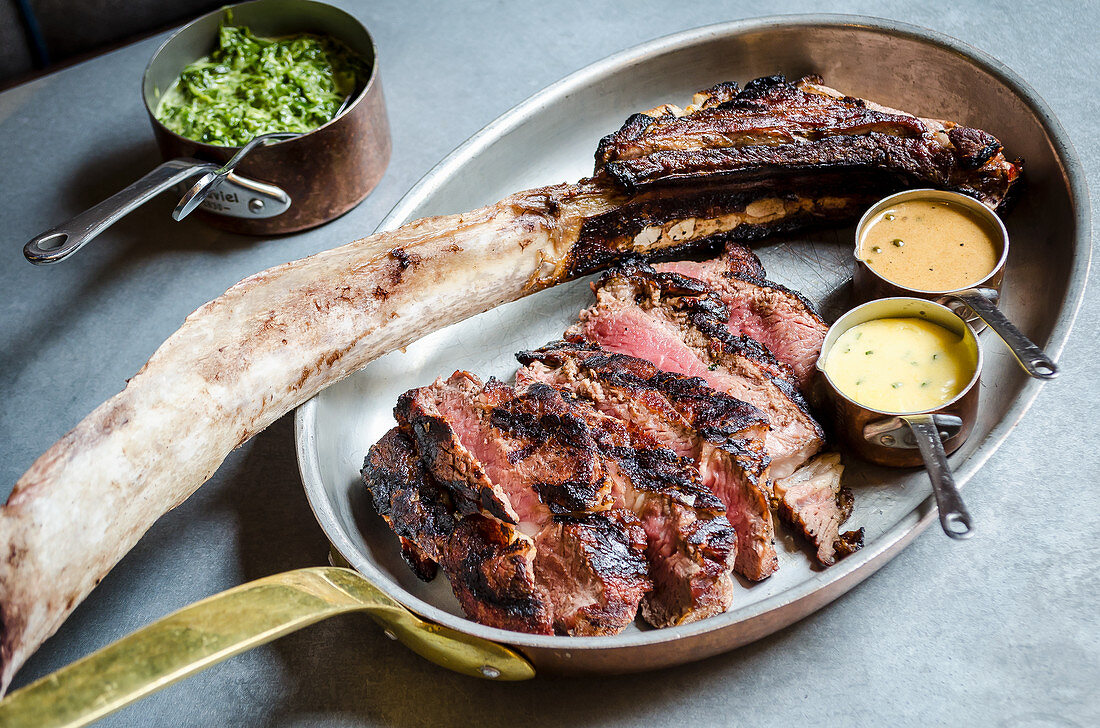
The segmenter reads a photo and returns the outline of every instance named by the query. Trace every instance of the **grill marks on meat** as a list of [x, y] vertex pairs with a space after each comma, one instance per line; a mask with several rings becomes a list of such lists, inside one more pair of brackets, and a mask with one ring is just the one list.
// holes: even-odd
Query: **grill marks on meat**
[[828, 326], [802, 295], [766, 279], [763, 266], [749, 249], [731, 241], [724, 256], [706, 261], [681, 261], [656, 265], [656, 270], [667, 273], [674, 273], [700, 281], [720, 297], [728, 315], [727, 325], [731, 334], [749, 337], [765, 345], [770, 352], [793, 371], [795, 383], [804, 391], [808, 389]]
[[736, 535], [726, 516], [722, 502], [701, 483], [694, 463], [659, 445], [648, 435], [615, 418], [602, 414], [586, 401], [574, 400], [575, 411], [588, 422], [607, 464], [616, 506], [631, 510], [642, 522], [647, 540], [646, 553], [655, 589], [642, 601], [642, 616], [654, 627], [664, 627], [696, 621], [726, 611], [732, 600], [732, 581], [729, 575], [736, 551]]
[[597, 303], [581, 313], [578, 324], [567, 331], [567, 338], [599, 344], [604, 349], [649, 360], [666, 371], [702, 378], [713, 388], [754, 405], [769, 417], [769, 426], [764, 442], [770, 460], [772, 477], [786, 477], [822, 447], [824, 441], [823, 432], [808, 410], [807, 404], [793, 384], [790, 370], [754, 339], [741, 335], [735, 336], [726, 328], [728, 315], [723, 302], [700, 281], [670, 272], [658, 272], [644, 263], [630, 262], [611, 268], [594, 287]]
[[851, 513], [853, 503], [851, 491], [839, 485], [843, 469], [839, 454], [827, 453], [816, 458], [788, 477], [774, 481], [774, 494], [779, 503], [779, 514], [788, 523], [796, 527], [804, 538], [815, 547], [817, 560], [825, 567], [835, 563], [836, 559], [860, 549], [863, 544], [863, 528], [841, 534], [839, 530]]
[[[615, 506], [601, 456], [588, 427], [553, 388], [533, 386], [522, 393], [493, 379], [484, 385], [470, 373], [457, 372], [446, 380], [402, 394], [394, 411], [400, 427], [412, 437], [424, 471], [449, 495], [458, 519], [448, 549], [437, 552], [464, 609], [480, 621], [497, 626], [516, 624], [516, 615], [500, 616], [513, 603], [523, 616], [546, 613], [555, 632], [573, 635], [615, 634], [633, 620], [643, 596], [652, 588], [644, 555], [646, 536], [639, 519], [630, 511]], [[525, 570], [513, 568], [504, 580], [492, 567], [506, 554], [510, 565], [522, 558]], [[503, 594], [482, 600], [500, 609], [467, 604], [500, 587]], [[524, 631], [537, 631], [542, 624], [532, 618], [518, 620]], [[539, 605], [537, 610], [514, 598], [516, 591]], [[411, 492], [411, 486], [390, 489]], [[493, 560], [481, 562], [482, 552]]]
[[1000, 142], [986, 132], [936, 120], [925, 119], [845, 95], [822, 85], [820, 77], [808, 76], [791, 84], [782, 75], [755, 79], [735, 95], [728, 83], [696, 95], [693, 106], [683, 111], [669, 105], [630, 117], [620, 130], [602, 139], [596, 154], [596, 170], [607, 174], [625, 189], [703, 177], [733, 178], [758, 176], [763, 172], [782, 173], [792, 187], [830, 170], [845, 169], [854, 178], [861, 173], [895, 181], [894, 185], [943, 187], [970, 194], [996, 209], [1004, 200], [1008, 188], [1019, 175], [1019, 165], [1006, 161]]
[[[820, 320], [799, 296], [766, 281], [762, 264], [747, 248], [731, 244], [721, 261], [674, 263], [657, 268], [633, 259], [615, 266], [593, 285], [597, 300], [567, 333], [568, 340], [517, 355], [524, 367], [517, 376], [517, 389], [492, 379], [484, 384], [466, 371], [402, 395], [394, 412], [400, 425], [370, 450], [363, 473], [378, 510], [399, 536], [405, 559], [421, 578], [430, 578], [440, 563], [465, 611], [482, 623], [530, 632], [603, 635], [623, 630], [639, 609], [648, 623], [661, 627], [699, 620], [727, 610], [734, 594], [730, 566], [748, 579], [763, 580], [777, 568], [770, 504], [815, 547], [817, 560], [826, 566], [861, 545], [862, 532], [838, 532], [851, 509], [851, 494], [840, 488], [840, 457], [830, 453], [802, 466], [823, 445], [823, 436], [797, 389], [794, 371], [754, 338], [732, 330], [727, 299], [744, 312], [737, 325], [792, 355], [801, 343], [797, 327], [783, 326], [791, 311], [810, 318], [813, 343]], [[768, 308], [757, 291], [776, 291]]]
[[[597, 270], [628, 255], [664, 256], [712, 247], [714, 235], [749, 241], [772, 233], [853, 220], [876, 198], [905, 185], [939, 186], [937, 178], [916, 180], [852, 158], [842, 165], [802, 167], [782, 155], [754, 169], [719, 175], [709, 167], [696, 177], [627, 189], [606, 171], [581, 181], [520, 191], [486, 207], [454, 215], [426, 218], [248, 277], [190, 315], [119, 394], [94, 411], [39, 458], [15, 484], [0, 517], [0, 613], [0, 693], [6, 688], [15, 672], [160, 516], [190, 496], [238, 445], [323, 389], [381, 356], [445, 326], [542, 289]], [[932, 131], [929, 159], [937, 160], [936, 148], [952, 151], [984, 201], [993, 205], [1006, 198], [1020, 170], [1003, 159], [995, 138], [951, 124], [921, 120]], [[758, 102], [725, 83], [700, 95], [698, 108], [753, 111]], [[640, 150], [655, 120], [648, 116], [637, 123]], [[802, 81], [798, 90], [842, 98], [839, 93]], [[668, 107], [654, 114], [662, 124], [678, 114]], [[191, 435], [186, 448], [177, 441], [184, 430]], [[863, 101], [867, 109], [894, 113]]]
[[534, 568], [535, 550], [533, 542], [515, 531], [512, 526], [476, 512], [463, 515], [456, 513], [450, 493], [434, 480], [418, 456], [413, 439], [395, 427], [369, 450], [362, 473], [376, 510], [399, 536], [404, 556], [418, 577], [428, 581], [436, 575], [436, 564], [441, 564], [464, 611], [480, 623], [523, 632], [549, 634], [553, 632], [550, 612], [536, 587]]
[[517, 376], [517, 382], [546, 382], [591, 402], [599, 411], [624, 421], [682, 457], [694, 459], [702, 482], [725, 504], [728, 519], [737, 534], [737, 552], [734, 569], [751, 580], [764, 579], [777, 569], [773, 526], [766, 493], [769, 464], [763, 445], [768, 420], [756, 407], [711, 389], [704, 380], [665, 372], [651, 362], [631, 356], [606, 352], [594, 345], [561, 341], [516, 356], [525, 367]]

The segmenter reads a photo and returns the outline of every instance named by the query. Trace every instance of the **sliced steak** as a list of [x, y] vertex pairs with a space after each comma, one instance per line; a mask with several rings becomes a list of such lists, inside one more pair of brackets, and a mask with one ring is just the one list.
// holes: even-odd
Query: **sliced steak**
[[700, 482], [698, 469], [693, 461], [678, 456], [671, 450], [658, 444], [645, 433], [632, 428], [626, 423], [598, 411], [588, 402], [575, 400], [575, 409], [589, 424], [605, 459], [616, 506], [629, 509], [639, 517], [645, 530], [647, 542], [646, 553], [655, 589], [642, 601], [642, 616], [654, 627], [664, 627], [696, 621], [725, 611], [733, 600], [732, 581], [729, 575], [736, 553], [736, 534], [726, 517], [723, 503]]
[[747, 336], [765, 345], [772, 354], [791, 369], [800, 388], [807, 392], [828, 326], [801, 294], [766, 279], [758, 259], [745, 246], [730, 242], [723, 257], [704, 262], [688, 261], [660, 264], [654, 267], [659, 271], [677, 274], [699, 280], [719, 295], [728, 312], [728, 327], [731, 334]]
[[863, 528], [841, 534], [839, 528], [848, 518], [852, 509], [852, 493], [840, 485], [843, 468], [839, 453], [827, 453], [816, 458], [787, 478], [775, 480], [774, 492], [779, 504], [778, 512], [784, 521], [794, 526], [816, 549], [816, 558], [822, 565], [829, 566], [840, 557], [863, 547]]
[[789, 371], [759, 343], [747, 337], [732, 335], [726, 327], [727, 312], [720, 299], [702, 282], [670, 272], [658, 272], [646, 263], [632, 262], [611, 269], [594, 286], [597, 302], [581, 313], [578, 323], [566, 332], [569, 339], [596, 343], [606, 350], [647, 359], [666, 371], [702, 378], [715, 389], [752, 404], [768, 416], [770, 426], [765, 438], [765, 448], [771, 460], [771, 477], [786, 477], [822, 448], [824, 433], [808, 411], [807, 403], [792, 383]]
[[402, 394], [394, 413], [401, 428], [412, 435], [425, 470], [451, 494], [452, 500], [481, 505], [488, 515], [514, 524], [517, 533], [534, 542], [534, 580], [557, 633], [576, 635], [613, 634], [620, 631], [635, 618], [642, 597], [652, 586], [644, 553], [646, 538], [641, 524], [631, 511], [616, 509], [600, 452], [588, 427], [553, 388], [538, 385], [521, 392], [492, 379], [484, 385], [470, 373], [456, 372], [451, 378]]
[[450, 494], [431, 477], [419, 459], [412, 439], [395, 427], [369, 450], [362, 473], [376, 510], [399, 536], [403, 554], [418, 577], [425, 580], [434, 578], [438, 564], [442, 564], [456, 597], [467, 614], [483, 624], [522, 632], [553, 634], [550, 611], [535, 578], [535, 546], [532, 540], [499, 520], [476, 513], [462, 516], [454, 511]]
[[516, 377], [518, 382], [546, 382], [593, 403], [600, 412], [616, 417], [681, 457], [694, 459], [702, 482], [722, 500], [737, 536], [736, 570], [751, 580], [764, 579], [777, 568], [773, 528], [766, 489], [770, 464], [763, 448], [767, 419], [756, 407], [711, 389], [704, 380], [663, 371], [651, 362], [635, 357], [608, 352], [594, 345], [561, 341], [516, 356], [525, 366]]

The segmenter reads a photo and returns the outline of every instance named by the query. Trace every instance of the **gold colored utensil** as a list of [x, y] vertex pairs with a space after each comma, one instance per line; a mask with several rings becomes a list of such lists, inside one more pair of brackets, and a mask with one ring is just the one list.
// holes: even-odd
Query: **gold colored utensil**
[[388, 634], [425, 658], [444, 667], [471, 676], [508, 681], [532, 679], [535, 670], [523, 656], [508, 647], [422, 620], [351, 569], [331, 566], [306, 568], [262, 578], [199, 601], [9, 695], [0, 704], [0, 726], [51, 728], [83, 726], [171, 684], [230, 657], [332, 616], [357, 611], [368, 612]]

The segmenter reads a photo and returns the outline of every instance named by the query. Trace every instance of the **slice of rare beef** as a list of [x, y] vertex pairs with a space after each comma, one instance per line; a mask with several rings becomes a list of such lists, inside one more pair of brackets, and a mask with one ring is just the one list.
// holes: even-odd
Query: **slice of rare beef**
[[684, 261], [655, 265], [659, 271], [676, 273], [702, 281], [720, 296], [729, 313], [728, 327], [732, 334], [745, 335], [762, 343], [781, 361], [791, 368], [802, 391], [807, 391], [812, 379], [815, 365], [828, 327], [811, 305], [801, 294], [766, 279], [758, 259], [744, 246], [731, 241], [724, 256], [708, 261]]
[[643, 596], [652, 586], [644, 553], [646, 542], [643, 527], [631, 511], [616, 509], [600, 452], [587, 426], [555, 390], [547, 386], [530, 387], [521, 392], [493, 379], [484, 385], [470, 373], [456, 372], [451, 378], [402, 394], [394, 413], [401, 428], [412, 435], [425, 470], [457, 500], [479, 503], [489, 515], [515, 524], [516, 531], [534, 542], [534, 579], [557, 633], [576, 635], [615, 634], [633, 621]]
[[754, 405], [768, 416], [770, 426], [764, 442], [770, 460], [772, 477], [786, 477], [823, 447], [824, 433], [809, 412], [807, 403], [793, 384], [786, 367], [773, 358], [764, 346], [747, 337], [732, 335], [726, 327], [727, 311], [716, 295], [700, 281], [669, 272], [658, 272], [645, 263], [629, 262], [609, 270], [594, 286], [597, 302], [580, 314], [578, 323], [567, 331], [566, 338], [593, 342], [608, 350], [647, 359], [666, 371], [703, 378], [713, 388]]
[[559, 341], [532, 352], [522, 352], [516, 356], [526, 366], [517, 376], [517, 382], [546, 382], [593, 403], [598, 410], [623, 421], [681, 457], [694, 459], [702, 482], [722, 500], [737, 537], [736, 570], [749, 579], [761, 580], [777, 569], [773, 528], [766, 490], [770, 465], [763, 445], [768, 420], [756, 407], [710, 388], [704, 380], [670, 373], [643, 359], [605, 351], [594, 345]]
[[736, 552], [736, 533], [726, 517], [723, 503], [700, 482], [698, 469], [692, 460], [681, 457], [656, 442], [647, 434], [614, 417], [601, 413], [586, 401], [574, 398], [574, 410], [591, 425], [593, 435], [604, 457], [617, 507], [628, 508], [639, 517], [645, 530], [647, 542], [646, 553], [655, 589], [642, 601], [642, 616], [653, 626], [664, 627], [696, 621], [725, 611], [732, 601], [733, 593], [730, 575]]
[[495, 518], [477, 513], [463, 515], [454, 510], [451, 495], [432, 478], [418, 458], [413, 440], [399, 429], [393, 428], [369, 450], [361, 473], [377, 510], [399, 537], [403, 554], [418, 577], [425, 580], [433, 579], [440, 563], [464, 612], [481, 624], [530, 633], [553, 634], [553, 626], [550, 612], [535, 579], [535, 545], [531, 539]]
[[826, 453], [815, 458], [789, 477], [774, 481], [774, 492], [779, 504], [778, 512], [783, 520], [798, 529], [799, 533], [816, 548], [816, 558], [824, 567], [833, 564], [837, 558], [859, 549], [863, 544], [863, 528], [841, 534], [839, 529], [848, 518], [852, 509], [852, 495], [849, 489], [841, 486], [841, 477], [844, 469], [838, 453]]

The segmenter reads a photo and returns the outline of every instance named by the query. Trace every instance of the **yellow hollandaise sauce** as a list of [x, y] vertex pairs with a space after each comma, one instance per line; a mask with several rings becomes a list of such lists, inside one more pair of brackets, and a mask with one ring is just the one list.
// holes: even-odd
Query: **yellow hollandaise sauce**
[[989, 223], [963, 207], [946, 201], [930, 199], [912, 199], [897, 204], [875, 216], [863, 230], [856, 255], [881, 276], [896, 284], [910, 289], [933, 292], [958, 290], [978, 283], [995, 269], [1001, 254], [1000, 235]]
[[856, 325], [839, 336], [826, 355], [824, 369], [837, 389], [856, 402], [877, 410], [894, 413], [911, 413], [934, 409], [952, 400], [969, 384], [977, 366], [977, 351], [971, 342], [940, 325], [920, 318], [883, 318]]

